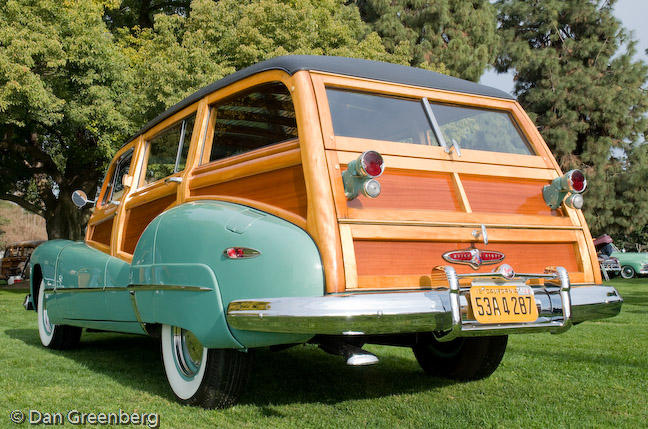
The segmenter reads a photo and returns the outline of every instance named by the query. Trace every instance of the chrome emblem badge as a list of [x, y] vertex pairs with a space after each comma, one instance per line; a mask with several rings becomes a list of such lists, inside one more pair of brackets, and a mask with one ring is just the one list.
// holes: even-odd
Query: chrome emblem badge
[[463, 264], [471, 266], [475, 270], [484, 265], [491, 265], [496, 264], [504, 260], [505, 256], [502, 252], [490, 250], [481, 250], [474, 248], [451, 251], [443, 254], [442, 257], [448, 262], [456, 264]]

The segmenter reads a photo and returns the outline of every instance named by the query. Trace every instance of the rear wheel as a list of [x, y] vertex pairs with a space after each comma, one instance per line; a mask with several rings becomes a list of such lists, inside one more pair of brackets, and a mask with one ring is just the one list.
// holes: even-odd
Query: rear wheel
[[83, 328], [70, 326], [52, 324], [49, 320], [45, 297], [45, 288], [44, 281], [41, 281], [39, 289], [37, 314], [38, 316], [38, 329], [41, 342], [43, 346], [54, 349], [67, 349], [72, 348], [78, 345]]
[[498, 367], [506, 350], [508, 336], [488, 336], [486, 337], [473, 337], [459, 338], [446, 342], [440, 342], [432, 337], [427, 338], [413, 347], [414, 354], [420, 366], [429, 375], [462, 381], [477, 380], [490, 376]]
[[161, 344], [163, 361], [166, 375], [173, 392], [179, 401], [186, 404], [200, 406], [204, 408], [224, 408], [234, 405], [246, 384], [250, 366], [250, 354], [231, 349], [209, 349], [203, 346], [190, 331], [176, 327], [164, 325], [162, 329], [162, 339]]
[[631, 266], [625, 265], [627, 266], [623, 266], [621, 272], [621, 276], [625, 279], [629, 279], [634, 277], [635, 275], [635, 271]]

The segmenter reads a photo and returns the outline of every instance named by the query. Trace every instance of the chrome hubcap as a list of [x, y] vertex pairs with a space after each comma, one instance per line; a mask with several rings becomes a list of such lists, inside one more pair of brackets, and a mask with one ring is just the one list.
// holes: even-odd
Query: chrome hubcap
[[174, 351], [179, 370], [187, 377], [193, 377], [198, 373], [202, 360], [204, 349], [202, 345], [190, 331], [177, 327], [173, 327], [172, 331]]

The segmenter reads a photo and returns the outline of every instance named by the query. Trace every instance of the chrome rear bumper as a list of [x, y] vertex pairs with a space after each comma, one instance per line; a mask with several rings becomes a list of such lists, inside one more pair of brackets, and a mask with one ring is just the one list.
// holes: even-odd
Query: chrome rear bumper
[[481, 324], [469, 318], [469, 301], [466, 296], [470, 287], [460, 287], [458, 279], [469, 275], [457, 275], [452, 267], [445, 267], [449, 288], [412, 292], [364, 293], [310, 297], [265, 298], [232, 301], [228, 306], [227, 321], [234, 329], [263, 332], [340, 335], [363, 335], [427, 332], [436, 332], [440, 340], [449, 340], [458, 336], [478, 336], [533, 332], [547, 332], [560, 333], [570, 328], [573, 323], [615, 316], [620, 312], [623, 300], [613, 286], [583, 285], [571, 287], [566, 271], [559, 267], [552, 274], [519, 274], [509, 281], [496, 273], [469, 277], [487, 277], [492, 284], [507, 284], [524, 281], [533, 278], [545, 278], [545, 285], [533, 286], [539, 317], [535, 322], [510, 324]]

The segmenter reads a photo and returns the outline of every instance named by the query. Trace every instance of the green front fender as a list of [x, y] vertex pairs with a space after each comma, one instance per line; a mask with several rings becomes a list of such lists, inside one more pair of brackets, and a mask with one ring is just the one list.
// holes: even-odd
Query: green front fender
[[[192, 331], [206, 347], [253, 347], [307, 341], [309, 336], [286, 334], [258, 333], [229, 329], [225, 319], [225, 310], [230, 302], [237, 299], [306, 296], [321, 296], [324, 292], [324, 278], [320, 255], [311, 237], [301, 228], [274, 216], [245, 206], [219, 201], [201, 201], [180, 205], [158, 216], [148, 227], [140, 239], [134, 255], [130, 275], [142, 321], [146, 323], [160, 323], [178, 326]], [[223, 252], [230, 247], [247, 247], [261, 252], [258, 256], [247, 259], [228, 259]]]

